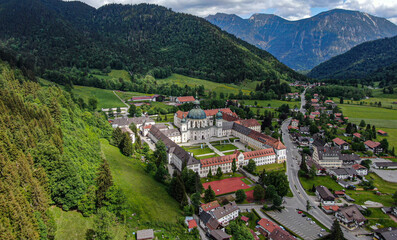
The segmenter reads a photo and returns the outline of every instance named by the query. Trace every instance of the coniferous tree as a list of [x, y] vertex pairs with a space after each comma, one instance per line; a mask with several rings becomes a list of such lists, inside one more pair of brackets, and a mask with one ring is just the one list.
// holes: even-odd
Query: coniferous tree
[[324, 237], [324, 239], [335, 240], [345, 240], [345, 238], [343, 234], [342, 230], [338, 221], [338, 220], [335, 219], [332, 226], [331, 233], [328, 235]]
[[132, 141], [128, 133], [126, 131], [123, 135], [123, 137], [119, 145], [119, 147], [123, 155], [127, 156], [131, 156], [133, 153], [133, 146]]
[[115, 146], [119, 146], [120, 142], [122, 141], [123, 135], [122, 131], [121, 129], [117, 127], [117, 128], [113, 130], [112, 137], [112, 139], [111, 144]]
[[97, 206], [98, 208], [102, 207], [103, 202], [106, 196], [106, 193], [111, 186], [113, 185], [113, 181], [110, 169], [108, 162], [104, 160], [99, 169], [96, 180], [97, 189], [96, 192]]
[[222, 170], [220, 167], [218, 167], [216, 175], [219, 180], [222, 176], [223, 175]]
[[212, 188], [210, 184], [207, 189], [206, 188], [204, 198], [205, 202], [209, 203], [208, 202], [214, 201], [216, 196], [214, 190], [213, 192]]
[[233, 175], [237, 170], [236, 161], [237, 160], [233, 159], [232, 164], [232, 169]]

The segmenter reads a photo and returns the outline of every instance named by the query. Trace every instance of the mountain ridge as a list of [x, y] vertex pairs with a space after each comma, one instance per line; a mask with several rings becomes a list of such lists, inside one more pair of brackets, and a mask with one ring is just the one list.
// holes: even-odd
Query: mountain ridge
[[234, 14], [232, 19], [226, 14], [221, 14], [209, 15], [206, 19], [226, 31], [248, 42], [269, 52], [286, 65], [297, 70], [307, 70], [312, 68], [320, 63], [349, 50], [352, 47], [363, 42], [397, 35], [397, 26], [385, 19], [373, 16], [363, 12], [340, 9], [335, 9], [320, 13], [312, 17], [294, 21], [288, 20], [273, 14], [253, 14], [249, 19], [244, 19]]
[[[203, 19], [192, 15], [174, 12], [162, 6], [147, 4], [130, 5], [112, 4], [105, 5], [97, 9], [91, 7], [84, 3], [68, 2], [57, 0], [9, 0], [0, 3], [0, 7], [4, 13], [0, 21], [0, 41], [2, 45], [34, 61], [35, 65], [42, 69], [81, 68], [94, 68], [103, 69], [107, 67], [118, 69], [122, 68], [138, 74], [144, 74], [155, 68], [167, 69], [180, 74], [222, 82], [239, 82], [245, 79], [258, 80], [263, 80], [275, 78], [283, 78], [287, 80], [303, 80], [307, 78], [290, 69], [267, 52], [245, 42], [222, 30]], [[17, 22], [15, 16], [19, 17]]]

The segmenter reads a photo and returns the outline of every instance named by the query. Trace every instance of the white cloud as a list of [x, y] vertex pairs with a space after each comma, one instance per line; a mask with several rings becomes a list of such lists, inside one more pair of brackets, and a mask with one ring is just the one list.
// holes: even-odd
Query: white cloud
[[260, 12], [264, 12], [268, 9], [274, 9], [275, 14], [290, 20], [295, 20], [303, 18], [310, 17], [312, 8], [324, 8], [328, 9], [339, 8], [362, 11], [377, 16], [387, 18], [397, 24], [397, 0], [80, 0], [94, 7], [99, 7], [105, 4], [113, 3], [136, 4], [143, 2], [157, 4], [167, 7], [179, 12], [184, 12], [199, 16], [204, 17], [210, 14], [214, 14], [218, 12], [234, 14], [245, 16]]

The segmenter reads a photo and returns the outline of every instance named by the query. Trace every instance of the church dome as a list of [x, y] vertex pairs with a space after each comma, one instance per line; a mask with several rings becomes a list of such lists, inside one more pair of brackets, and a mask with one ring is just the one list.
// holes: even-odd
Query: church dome
[[221, 111], [219, 110], [216, 114], [216, 116], [215, 114], [216, 119], [222, 119], [223, 116]]
[[195, 109], [191, 109], [188, 113], [187, 118], [192, 119], [204, 119], [206, 118], [206, 114], [205, 114], [204, 110], [203, 110], [200, 108], [193, 108]]

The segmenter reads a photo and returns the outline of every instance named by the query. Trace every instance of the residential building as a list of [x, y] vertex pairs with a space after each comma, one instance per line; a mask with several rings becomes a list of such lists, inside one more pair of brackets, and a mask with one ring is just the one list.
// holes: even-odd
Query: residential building
[[361, 139], [362, 135], [361, 134], [356, 132], [357, 133], [353, 133], [353, 136], [359, 139]]
[[154, 233], [153, 229], [146, 229], [144, 230], [138, 230], [136, 236], [137, 236], [137, 240], [145, 240], [154, 239]]
[[322, 206], [322, 210], [327, 214], [333, 214], [339, 210], [339, 206], [335, 205], [331, 205], [333, 206]]
[[199, 213], [203, 212], [201, 211], [205, 211], [207, 212], [212, 210], [213, 209], [220, 207], [220, 206], [219, 202], [215, 200], [215, 201], [210, 202], [205, 204], [201, 204], [200, 208], [199, 209]]
[[363, 176], [367, 175], [368, 173], [368, 169], [365, 167], [359, 164], [355, 164], [351, 167], [355, 169], [358, 175]]
[[356, 228], [364, 225], [367, 219], [365, 218], [357, 207], [356, 205], [351, 205], [351, 206], [340, 208], [335, 214], [336, 219], [344, 226], [350, 229], [354, 229]]
[[222, 230], [214, 230], [210, 232], [210, 235], [211, 239], [216, 240], [229, 240], [232, 236], [229, 235]]
[[373, 165], [374, 168], [381, 169], [397, 169], [397, 162], [375, 162]]
[[292, 236], [286, 231], [281, 228], [281, 227], [267, 219], [263, 218], [256, 224], [258, 224], [257, 228], [260, 233], [266, 237], [271, 240], [297, 240]]
[[389, 214], [395, 216], [393, 217], [397, 217], [397, 207], [384, 207], [380, 209], [386, 214]]
[[349, 150], [349, 144], [343, 140], [339, 138], [334, 138], [336, 139], [333, 139], [334, 144], [340, 148], [342, 150]]
[[358, 174], [354, 168], [338, 168], [336, 169], [331, 169], [329, 170], [329, 174], [336, 177], [338, 180], [343, 179], [353, 178], [357, 176]]
[[305, 135], [309, 135], [310, 133], [310, 129], [307, 125], [306, 127], [300, 127], [299, 130], [300, 133]]
[[229, 222], [237, 218], [240, 210], [235, 202], [231, 202], [225, 205], [214, 209], [210, 211], [210, 214], [223, 226], [225, 226], [229, 224]]
[[115, 118], [115, 119], [111, 121], [112, 127], [115, 128], [119, 127], [120, 128], [128, 127], [132, 124], [130, 123], [134, 123], [138, 130], [142, 131], [143, 133], [143, 126], [154, 125], [155, 123], [155, 121], [148, 117], [144, 116], [142, 117], [136, 117], [128, 118], [124, 117], [120, 118]]
[[351, 187], [355, 187], [349, 183], [346, 182], [342, 180], [340, 180], [336, 182], [344, 188], [347, 188], [353, 186]]
[[386, 132], [382, 130], [379, 130], [377, 131], [378, 135], [383, 136], [387, 136], [388, 135], [387, 132]]
[[135, 138], [135, 133], [130, 130], [130, 128], [121, 128], [121, 130], [124, 134], [125, 132], [128, 133], [132, 141], [132, 143], [135, 143], [136, 139]]
[[295, 119], [292, 119], [291, 124], [292, 127], [297, 128], [298, 128], [299, 124], [299, 120]]
[[379, 240], [396, 240], [397, 238], [397, 228], [395, 227], [388, 227], [386, 228], [382, 228], [374, 230], [374, 237]]
[[324, 205], [334, 205], [335, 203], [335, 199], [334, 195], [330, 192], [328, 188], [324, 186], [317, 186], [316, 189], [316, 195], [319, 199], [323, 206]]
[[335, 168], [342, 167], [343, 160], [340, 160], [340, 149], [336, 147], [319, 147], [313, 146], [313, 161], [317, 162], [320, 165], [326, 168]]
[[364, 144], [366, 148], [367, 151], [370, 151], [374, 153], [374, 154], [378, 154], [382, 152], [383, 152], [383, 150], [380, 143], [378, 142], [370, 141], [372, 140], [368, 140], [364, 142]]
[[209, 212], [203, 211], [199, 214], [199, 223], [201, 227], [201, 228], [208, 232], [221, 228], [221, 225]]
[[177, 97], [175, 101], [175, 102], [181, 104], [188, 103], [192, 103], [197, 100], [192, 96], [183, 96], [181, 97]]
[[351, 166], [361, 160], [361, 157], [358, 155], [353, 153], [351, 154], [340, 154], [340, 160], [341, 160], [343, 165], [346, 166]]
[[280, 228], [277, 229], [276, 229], [269, 235], [269, 239], [272, 240], [296, 240], [296, 238], [295, 238], [286, 231]]

